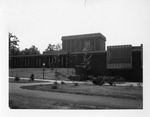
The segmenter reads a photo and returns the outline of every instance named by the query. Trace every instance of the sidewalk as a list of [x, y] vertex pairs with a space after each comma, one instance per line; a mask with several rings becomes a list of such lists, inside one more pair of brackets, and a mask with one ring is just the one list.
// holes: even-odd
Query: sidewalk
[[[59, 84], [63, 81], [65, 83], [80, 83], [85, 84], [83, 83], [88, 84], [94, 84], [92, 82], [88, 81], [73, 81], [75, 82], [72, 81], [58, 80], [57, 81]], [[138, 81], [137, 83], [135, 82], [124, 82], [126, 83], [122, 83], [118, 84], [120, 83], [116, 84], [116, 86], [139, 86]], [[45, 81], [53, 83], [56, 82], [56, 80], [44, 79], [35, 79], [33, 80], [40, 81]], [[22, 78], [20, 79], [29, 80], [29, 78], [28, 78]], [[106, 85], [110, 85], [107, 83], [103, 84]], [[142, 88], [143, 87], [143, 83], [141, 83]], [[8, 77], [11, 78], [16, 78], [14, 77]]]

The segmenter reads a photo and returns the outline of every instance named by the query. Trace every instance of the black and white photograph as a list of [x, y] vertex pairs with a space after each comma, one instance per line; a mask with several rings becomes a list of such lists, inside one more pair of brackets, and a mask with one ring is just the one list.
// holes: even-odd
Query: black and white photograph
[[[145, 117], [150, 116], [148, 111], [149, 105], [149, 92], [147, 84], [149, 84], [148, 68], [144, 68], [148, 66], [148, 52], [146, 48], [148, 45], [150, 26], [150, 0], [42, 0], [2, 0], [0, 3], [0, 17], [2, 33], [1, 50], [1, 75], [2, 102], [1, 107], [4, 115], [12, 116], [19, 115], [26, 116], [28, 110], [30, 113], [28, 116], [44, 116], [48, 113], [55, 117], [59, 112], [59, 116], [106, 116], [120, 116]], [[61, 114], [61, 111], [66, 114]], [[72, 111], [71, 115], [68, 114]]]

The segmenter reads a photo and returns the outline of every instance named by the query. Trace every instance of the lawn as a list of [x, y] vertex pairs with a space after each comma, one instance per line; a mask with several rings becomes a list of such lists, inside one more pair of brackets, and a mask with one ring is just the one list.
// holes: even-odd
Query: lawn
[[142, 87], [126, 86], [97, 86], [93, 84], [80, 84], [77, 86], [76, 86], [73, 84], [58, 84], [57, 87], [59, 88], [55, 89], [52, 89], [52, 85], [54, 84], [48, 84], [46, 85], [42, 84], [44, 85], [39, 85], [33, 86], [35, 85], [29, 86], [22, 86], [21, 88], [25, 89], [34, 90], [50, 91], [54, 92], [69, 93], [77, 94], [88, 95], [106, 96], [110, 97], [121, 98], [133, 99], [138, 100], [142, 100], [143, 98], [143, 89]]
[[48, 99], [35, 98], [24, 96], [13, 94], [9, 94], [9, 107], [12, 109], [104, 109], [104, 108], [97, 106], [83, 105], [71, 103], [65, 102], [56, 101]]
[[[30, 78], [30, 76], [33, 72], [35, 79], [42, 79], [43, 77], [43, 69], [41, 68], [10, 68], [9, 71], [9, 76], [12, 77], [16, 77], [18, 74], [18, 77], [29, 78]], [[69, 68], [57, 68], [57, 71], [61, 73], [60, 79], [65, 80], [70, 80], [66, 77], [64, 76], [67, 76], [69, 74], [74, 74], [74, 70]], [[55, 69], [47, 68], [45, 68], [44, 74], [44, 78], [47, 79], [55, 80], [56, 79], [55, 74]]]

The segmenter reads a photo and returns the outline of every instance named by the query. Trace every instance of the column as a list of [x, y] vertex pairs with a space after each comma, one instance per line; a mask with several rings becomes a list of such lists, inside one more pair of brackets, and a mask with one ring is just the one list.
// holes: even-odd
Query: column
[[41, 67], [41, 58], [39, 58], [39, 67]]
[[24, 58], [24, 67], [26, 67], [26, 58]]
[[79, 51], [82, 51], [82, 48], [81, 39], [79, 39]]
[[61, 58], [61, 67], [63, 67], [63, 55]]
[[48, 67], [50, 67], [50, 57], [48, 57]]
[[36, 58], [36, 67], [40, 66], [39, 65], [38, 62], [38, 58]]
[[28, 67], [30, 67], [30, 58], [28, 56]]
[[66, 45], [65, 50], [67, 51], [68, 50], [67, 47], [67, 40], [65, 40], [65, 44], [66, 42], [65, 47]]
[[66, 56], [66, 63], [65, 67], [68, 67], [68, 58]]
[[16, 67], [18, 67], [18, 59], [16, 59]]
[[96, 51], [96, 39], [94, 37], [94, 51]]

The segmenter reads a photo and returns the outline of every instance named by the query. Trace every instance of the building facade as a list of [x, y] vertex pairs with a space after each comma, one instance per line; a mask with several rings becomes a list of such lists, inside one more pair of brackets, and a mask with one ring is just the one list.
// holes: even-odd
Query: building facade
[[106, 38], [100, 33], [95, 33], [91, 34], [78, 35], [68, 36], [63, 36], [62, 39], [62, 48], [64, 51], [75, 52], [79, 52], [83, 51], [84, 48], [86, 43], [90, 43], [91, 49], [89, 50], [94, 51], [105, 51], [105, 44]]
[[[107, 47], [107, 52], [105, 49], [105, 41], [106, 39], [100, 34], [96, 34], [92, 35], [90, 34], [86, 34], [88, 35], [70, 36], [62, 37], [63, 45], [63, 51], [60, 53], [53, 53], [37, 55], [27, 55], [13, 56], [9, 58], [9, 67], [12, 68], [42, 68], [42, 64], [45, 63], [45, 67], [48, 68], [53, 68], [57, 67], [62, 68], [75, 68], [76, 65], [80, 65], [83, 61], [83, 57], [86, 53], [82, 51], [84, 48], [84, 42], [89, 41], [90, 39], [91, 46], [95, 46], [93, 50], [88, 53], [92, 55], [92, 56], [90, 60], [91, 69], [89, 74], [95, 76], [120, 76], [124, 77], [126, 81], [133, 82], [142, 82], [143, 80], [143, 45], [139, 46], [126, 45], [108, 46]], [[56, 56], [58, 57], [57, 59], [56, 61]]]

